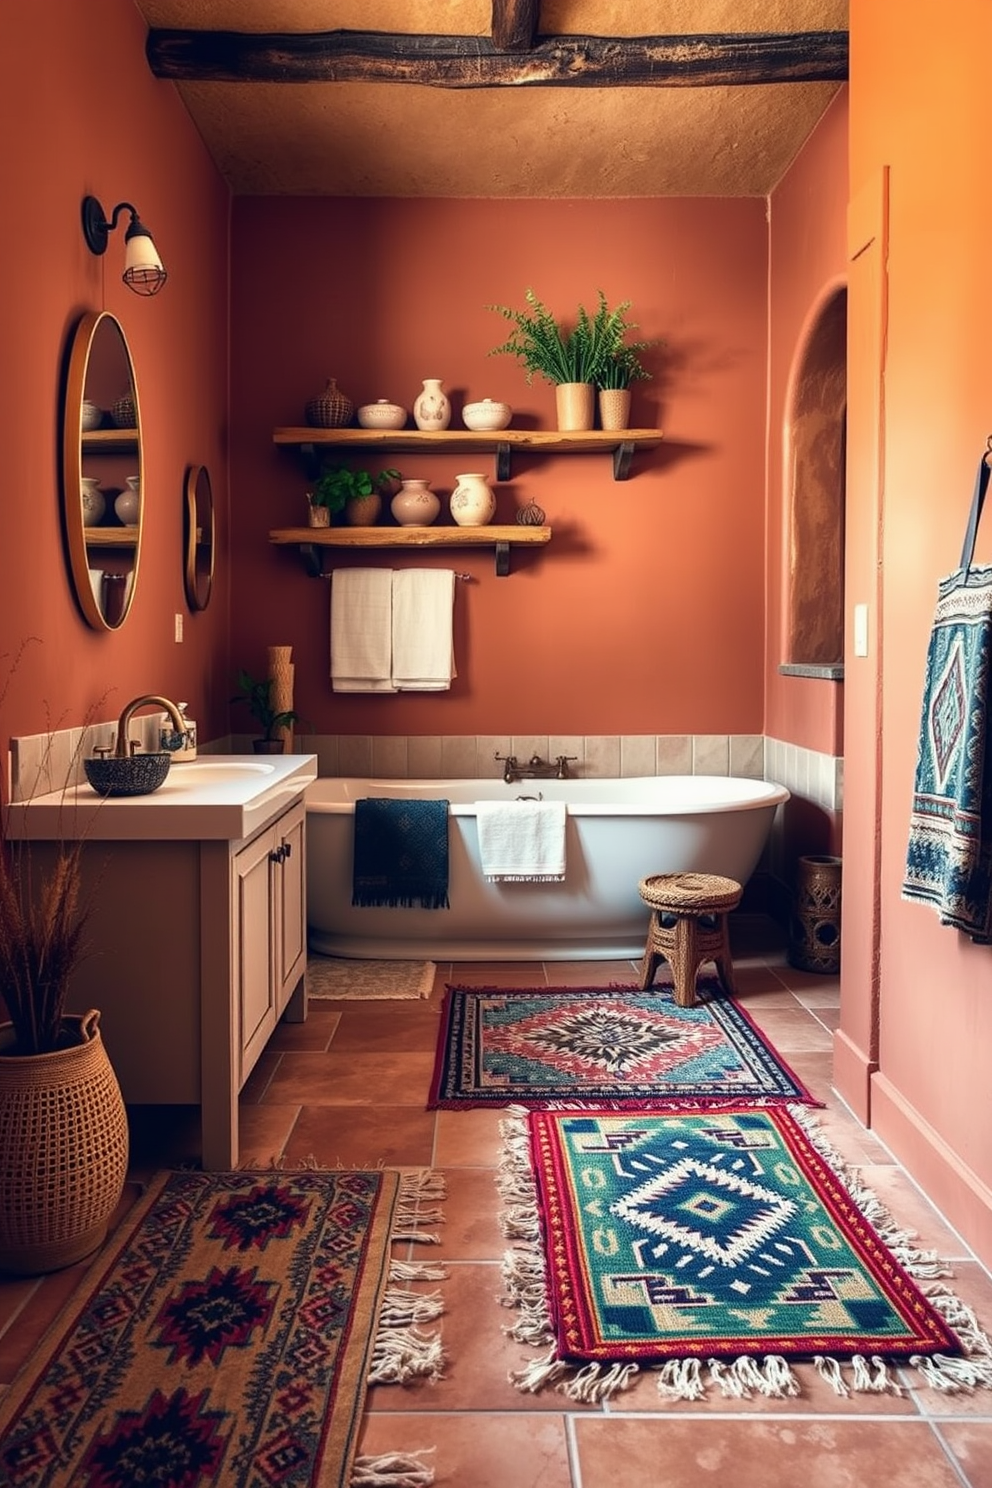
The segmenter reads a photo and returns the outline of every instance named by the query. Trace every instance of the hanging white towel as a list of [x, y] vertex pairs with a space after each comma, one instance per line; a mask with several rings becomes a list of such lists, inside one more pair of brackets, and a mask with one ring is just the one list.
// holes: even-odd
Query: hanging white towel
[[339, 692], [362, 692], [391, 693], [397, 690], [391, 678], [392, 648], [392, 571], [388, 569], [337, 569], [331, 577], [330, 640], [332, 690]]
[[559, 882], [565, 878], [565, 847], [566, 807], [564, 802], [544, 801], [477, 801], [476, 808], [482, 872], [487, 881]]
[[456, 673], [453, 654], [453, 609], [455, 574], [450, 570], [406, 568], [394, 572], [392, 580], [392, 681], [395, 689], [425, 691], [448, 690]]

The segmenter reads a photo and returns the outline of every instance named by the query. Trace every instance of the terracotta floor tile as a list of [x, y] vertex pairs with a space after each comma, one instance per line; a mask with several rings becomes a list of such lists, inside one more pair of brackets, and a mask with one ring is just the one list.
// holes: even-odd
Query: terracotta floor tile
[[[545, 974], [545, 962], [511, 962], [495, 963], [469, 962], [465, 963], [454, 963], [449, 981], [453, 985], [519, 987], [546, 986], [552, 978]], [[550, 970], [554, 969], [549, 962]]]
[[916, 1245], [921, 1248], [934, 1249], [945, 1259], [958, 1258], [968, 1253], [965, 1245], [936, 1209], [899, 1167], [889, 1159], [878, 1165], [865, 1163], [861, 1168], [861, 1180], [865, 1187], [873, 1191], [899, 1226], [916, 1234]]
[[436, 1046], [440, 1021], [440, 1003], [423, 1001], [409, 1004], [382, 1002], [357, 1007], [352, 1004], [342, 1004], [343, 1009], [331, 1043], [334, 1053], [356, 1053], [433, 1051]]
[[792, 994], [800, 1005], [812, 1009], [829, 1008], [840, 1008], [840, 994], [839, 983], [833, 978], [827, 980], [826, 985], [805, 986], [794, 990]]
[[318, 1166], [366, 1168], [380, 1165], [429, 1167], [433, 1164], [433, 1116], [413, 1107], [379, 1106], [360, 1106], [340, 1107], [303, 1105], [285, 1147], [285, 1161], [297, 1162], [312, 1159]]
[[287, 1103], [295, 1098], [300, 1104], [361, 1105], [376, 1104], [385, 1097], [393, 1104], [424, 1104], [433, 1070], [433, 1054], [429, 1052], [360, 1054], [326, 1053], [290, 1052], [284, 1054], [265, 1092], [265, 1102]]
[[508, 1371], [522, 1367], [531, 1352], [503, 1334], [503, 1328], [512, 1324], [514, 1314], [498, 1304], [503, 1291], [500, 1267], [497, 1263], [451, 1262], [448, 1279], [438, 1284], [446, 1309], [440, 1321], [442, 1340], [448, 1362], [444, 1378], [437, 1382], [417, 1381], [407, 1387], [377, 1386], [369, 1391], [369, 1409], [379, 1412], [497, 1411], [533, 1414], [561, 1414], [563, 1398], [551, 1389], [535, 1395], [522, 1393], [507, 1381]]
[[367, 1418], [360, 1443], [360, 1452], [374, 1454], [395, 1450], [411, 1450], [428, 1442], [435, 1450], [425, 1460], [434, 1466], [438, 1488], [571, 1488], [566, 1431], [564, 1417], [465, 1412], [454, 1415], [419, 1415], [414, 1418], [373, 1414]]
[[782, 983], [770, 968], [760, 965], [742, 967], [735, 963], [735, 981], [738, 997], [750, 1008], [752, 1003], [794, 1009], [796, 1005], [794, 996]]
[[747, 1001], [747, 1011], [779, 1053], [787, 1056], [795, 1052], [832, 1052], [832, 1035], [812, 1015], [794, 1006], [790, 1009], [767, 1004], [756, 997]]
[[971, 1488], [992, 1488], [992, 1421], [945, 1422], [940, 1425], [939, 1434], [958, 1463]]
[[571, 987], [584, 986], [636, 985], [639, 977], [639, 962], [631, 960], [615, 961], [566, 961], [545, 963], [547, 985]]
[[339, 1010], [329, 1012], [311, 1003], [307, 1019], [302, 1022], [279, 1022], [264, 1052], [268, 1053], [289, 1050], [323, 1050], [327, 1048], [334, 1034], [341, 1015]]
[[447, 1194], [444, 1205], [445, 1221], [440, 1231], [441, 1243], [432, 1253], [443, 1259], [500, 1261], [507, 1247], [507, 1242], [499, 1228], [498, 1215], [503, 1206], [497, 1194], [494, 1171], [488, 1168], [441, 1169], [445, 1177]]
[[921, 1413], [911, 1391], [903, 1385], [903, 1393], [874, 1394], [866, 1392], [852, 1393], [846, 1397], [839, 1396], [821, 1376], [811, 1362], [797, 1362], [792, 1367], [800, 1389], [800, 1395], [780, 1399], [768, 1398], [755, 1394], [746, 1402], [725, 1399], [717, 1387], [710, 1386], [704, 1400], [688, 1403], [659, 1396], [655, 1374], [649, 1369], [644, 1370], [630, 1388], [615, 1395], [610, 1401], [609, 1411], [614, 1414], [662, 1414], [666, 1416], [681, 1416], [687, 1412], [702, 1416], [727, 1415], [807, 1417], [828, 1416], [918, 1417]]
[[[924, 1284], [924, 1291], [935, 1285], [945, 1287], [971, 1310], [986, 1338], [992, 1340], [992, 1276], [976, 1261], [955, 1261], [951, 1267], [953, 1275], [942, 1282]], [[962, 1393], [947, 1394], [920, 1385], [917, 1378], [914, 1382], [914, 1394], [921, 1411], [929, 1417], [982, 1417], [992, 1421], [992, 1391], [977, 1390], [970, 1394]]]
[[239, 1112], [239, 1168], [264, 1167], [280, 1159], [299, 1113], [299, 1105], [266, 1104], [245, 1105]]
[[583, 1488], [652, 1488], [699, 1488], [703, 1484], [725, 1484], [737, 1488], [863, 1488], [876, 1484], [901, 1488], [961, 1488], [960, 1481], [932, 1430], [922, 1421], [837, 1420], [806, 1422], [700, 1418], [657, 1421], [635, 1418], [580, 1418], [573, 1424]]
[[461, 1111], [441, 1110], [436, 1113], [436, 1162], [441, 1167], [483, 1166], [493, 1168], [499, 1163], [502, 1147], [499, 1125], [506, 1113], [501, 1109], [475, 1109], [469, 1108]]

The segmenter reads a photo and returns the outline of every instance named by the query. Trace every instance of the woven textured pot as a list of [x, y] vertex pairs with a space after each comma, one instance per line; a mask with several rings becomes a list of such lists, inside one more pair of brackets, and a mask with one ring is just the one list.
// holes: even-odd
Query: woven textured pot
[[599, 389], [598, 396], [600, 423], [602, 430], [621, 431], [630, 428], [630, 413], [632, 394], [629, 388]]
[[321, 395], [307, 402], [305, 412], [308, 425], [312, 427], [334, 428], [348, 426], [354, 412], [354, 404], [337, 386], [336, 379], [329, 378]]
[[382, 507], [382, 497], [378, 492], [374, 491], [367, 495], [355, 497], [346, 501], [344, 509], [344, 517], [346, 525], [357, 526], [374, 526], [378, 521]]
[[12, 1024], [0, 1024], [0, 1269], [28, 1276], [67, 1267], [98, 1249], [122, 1193], [128, 1162], [128, 1125], [121, 1092], [99, 1032], [99, 1012], [91, 1010], [81, 1016], [66, 1016], [62, 1026], [79, 1041], [51, 1053], [22, 1056], [8, 1053], [15, 1043]]

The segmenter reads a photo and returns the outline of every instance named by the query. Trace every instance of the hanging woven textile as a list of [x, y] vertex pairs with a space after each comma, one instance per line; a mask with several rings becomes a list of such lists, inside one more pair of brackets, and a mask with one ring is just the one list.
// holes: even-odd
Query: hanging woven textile
[[931, 904], [937, 910], [941, 923], [963, 931], [982, 944], [992, 942], [992, 747], [988, 743], [990, 675], [992, 671], [992, 566], [972, 566], [977, 530], [989, 481], [992, 438], [978, 468], [959, 569], [940, 581], [927, 655], [922, 712], [903, 897]]

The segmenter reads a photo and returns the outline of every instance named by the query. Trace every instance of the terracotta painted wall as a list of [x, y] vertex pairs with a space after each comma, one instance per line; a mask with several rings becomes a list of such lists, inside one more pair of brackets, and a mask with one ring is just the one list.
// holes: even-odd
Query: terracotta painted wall
[[769, 304], [768, 583], [766, 625], [766, 732], [774, 737], [831, 754], [841, 753], [842, 683], [779, 674], [779, 664], [788, 659], [784, 646], [784, 616], [788, 575], [788, 502], [783, 464], [791, 378], [813, 319], [846, 278], [846, 240], [848, 95], [846, 88], [837, 95], [788, 173], [770, 197]]
[[[0, 339], [7, 367], [2, 408], [5, 489], [3, 539], [0, 549], [0, 652], [10, 654], [26, 637], [34, 637], [0, 711], [0, 738], [78, 723], [104, 697], [99, 716], [112, 718], [131, 697], [148, 690], [188, 700], [205, 736], [226, 733], [228, 591], [227, 528], [227, 363], [228, 195], [172, 86], [152, 79], [144, 59], [145, 27], [130, 0], [52, 0], [43, 13], [23, 7], [6, 17], [0, 59], [0, 95], [3, 99], [3, 176], [10, 214], [0, 255]], [[131, 344], [144, 420], [146, 525], [138, 585], [130, 617], [119, 632], [101, 634], [86, 627], [72, 598], [61, 534], [59, 480], [60, 370], [70, 330], [86, 310], [108, 310], [117, 315]], [[174, 613], [186, 611], [182, 577], [182, 494], [185, 467], [194, 462], [209, 466], [219, 507], [221, 550], [215, 599], [203, 615], [185, 615], [185, 642], [174, 644]], [[95, 193], [109, 213], [118, 200], [133, 201], [155, 236], [171, 277], [159, 297], [142, 300], [122, 285], [122, 227], [102, 259], [89, 254], [82, 235], [79, 209], [86, 193]]]
[[[764, 469], [767, 232], [763, 200], [525, 201], [238, 199], [234, 205], [232, 385], [235, 663], [263, 668], [267, 643], [294, 645], [297, 708], [322, 732], [411, 734], [761, 732], [763, 719]], [[272, 428], [303, 423], [304, 404], [331, 375], [357, 403], [387, 396], [410, 407], [425, 376], [441, 376], [455, 404], [489, 395], [512, 403], [517, 426], [555, 428], [553, 390], [537, 381], [530, 389], [512, 359], [487, 357], [509, 328], [486, 304], [520, 305], [528, 285], [562, 317], [602, 287], [611, 303], [629, 297], [642, 334], [667, 342], [651, 359], [655, 379], [635, 386], [633, 423], [665, 429], [660, 450], [635, 456], [632, 480], [614, 484], [608, 456], [518, 460], [510, 483], [499, 488], [497, 521], [511, 521], [518, 504], [538, 500], [555, 532], [548, 548], [512, 558], [512, 574], [496, 579], [491, 553], [434, 551], [415, 560], [472, 574], [456, 591], [456, 681], [449, 693], [367, 698], [332, 694], [329, 686], [328, 585], [305, 577], [296, 552], [268, 545], [267, 530], [305, 521], [303, 469], [291, 453], [272, 446]], [[395, 459], [405, 474], [428, 476], [443, 498], [450, 494], [465, 457]], [[392, 565], [398, 561], [389, 551], [340, 561]]]
[[[938, 580], [958, 563], [975, 470], [992, 427], [992, 380], [987, 331], [992, 315], [988, 244], [992, 239], [992, 142], [987, 119], [987, 60], [992, 44], [992, 14], [985, 0], [963, 0], [935, 42], [932, 6], [913, 0], [896, 8], [851, 0], [851, 198], [890, 166], [888, 289], [883, 419], [882, 568], [881, 892], [878, 1071], [871, 1083], [872, 1124], [988, 1262], [992, 1259], [992, 1127], [986, 1117], [992, 1043], [992, 950], [940, 925], [933, 910], [900, 899], [920, 715], [924, 659]], [[864, 1019], [865, 986], [844, 985], [842, 1023], [856, 1040]], [[847, 757], [847, 781], [874, 767], [872, 758]], [[992, 526], [980, 535], [978, 560], [992, 560]]]

